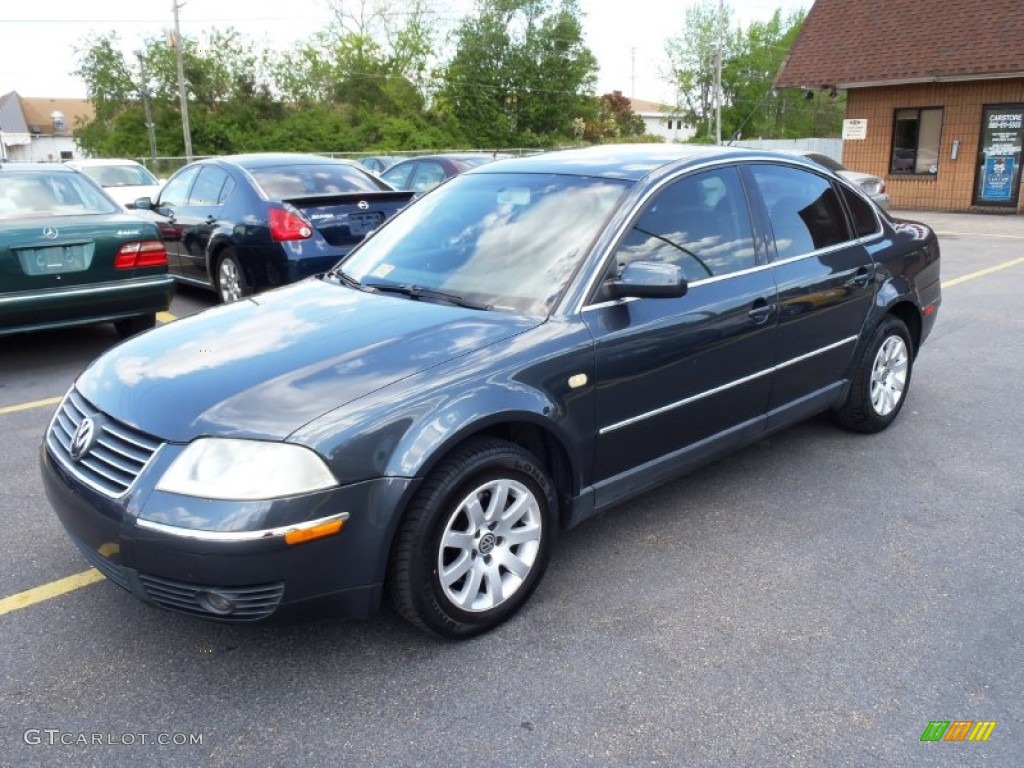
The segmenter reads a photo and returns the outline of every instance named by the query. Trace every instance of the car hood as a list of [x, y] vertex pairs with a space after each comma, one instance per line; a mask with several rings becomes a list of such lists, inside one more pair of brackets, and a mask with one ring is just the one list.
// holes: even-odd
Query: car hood
[[540, 325], [542, 319], [412, 300], [396, 296], [373, 294], [312, 279], [179, 320], [124, 342], [95, 361], [76, 382], [81, 394], [104, 413], [165, 441], [184, 442], [203, 435], [282, 439], [322, 414], [404, 378]]

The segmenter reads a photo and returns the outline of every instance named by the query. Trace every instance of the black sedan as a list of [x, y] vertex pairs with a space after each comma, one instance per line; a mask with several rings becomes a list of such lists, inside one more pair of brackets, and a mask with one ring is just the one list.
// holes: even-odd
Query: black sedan
[[216, 290], [225, 303], [325, 271], [412, 198], [410, 193], [397, 191], [355, 162], [303, 154], [255, 154], [212, 158], [187, 165], [168, 180], [156, 202], [143, 197], [134, 206], [156, 221], [167, 244], [171, 275], [179, 281]]
[[525, 603], [546, 569], [558, 532], [643, 491], [814, 414], [828, 410], [847, 429], [868, 433], [886, 429], [906, 402], [914, 359], [933, 326], [940, 301], [939, 244], [926, 225], [888, 219], [856, 188], [817, 165], [788, 155], [711, 147], [647, 145], [591, 148], [490, 164], [457, 177], [397, 215], [334, 269], [318, 278], [161, 327], [104, 354], [74, 382], [46, 433], [40, 461], [47, 494], [75, 544], [111, 581], [151, 604], [211, 619], [248, 622], [324, 603], [349, 614], [368, 614], [387, 596], [397, 612], [419, 626], [453, 638], [494, 628]]
[[127, 336], [154, 326], [157, 313], [168, 308], [174, 290], [173, 280], [168, 276], [166, 250], [155, 226], [127, 213], [83, 173], [58, 164], [0, 163], [0, 335], [72, 325], [112, 322], [120, 335]]

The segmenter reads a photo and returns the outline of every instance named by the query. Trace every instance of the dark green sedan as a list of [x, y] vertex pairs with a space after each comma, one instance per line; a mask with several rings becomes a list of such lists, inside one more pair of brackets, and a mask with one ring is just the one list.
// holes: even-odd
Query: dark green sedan
[[157, 312], [168, 309], [173, 292], [173, 281], [167, 271], [166, 249], [155, 224], [125, 212], [84, 174], [58, 164], [28, 164], [0, 163], [0, 335], [79, 324], [112, 322], [121, 336], [128, 336], [154, 326]]

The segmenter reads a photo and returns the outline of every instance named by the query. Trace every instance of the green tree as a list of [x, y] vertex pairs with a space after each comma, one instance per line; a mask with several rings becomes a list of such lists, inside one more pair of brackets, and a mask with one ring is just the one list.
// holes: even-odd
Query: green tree
[[722, 136], [725, 141], [744, 137], [781, 138], [838, 135], [844, 103], [824, 93], [807, 100], [803, 91], [774, 90], [773, 81], [802, 26], [806, 14], [799, 12], [784, 18], [778, 10], [767, 22], [753, 22], [745, 29], [729, 28], [730, 9], [726, 6], [720, 29], [717, 1], [704, 0], [688, 12], [684, 32], [668, 41], [666, 50], [672, 63], [672, 82], [679, 92], [679, 105], [690, 122], [699, 128], [699, 140], [714, 140], [714, 102], [715, 56], [719, 38], [722, 42]]
[[584, 44], [577, 0], [561, 0], [556, 7], [548, 0], [479, 0], [475, 15], [465, 17], [455, 33], [455, 53], [442, 75], [442, 82], [435, 102], [438, 113], [454, 116], [472, 143], [478, 146], [532, 145], [573, 136], [573, 117], [595, 118], [596, 104], [593, 94], [598, 62]]

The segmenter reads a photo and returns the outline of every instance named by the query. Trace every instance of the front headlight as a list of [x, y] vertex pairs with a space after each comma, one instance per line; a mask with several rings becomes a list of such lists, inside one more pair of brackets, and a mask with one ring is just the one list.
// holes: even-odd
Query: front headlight
[[156, 486], [157, 490], [208, 499], [231, 500], [258, 500], [303, 494], [336, 486], [336, 480], [322, 459], [310, 449], [294, 444], [223, 438], [201, 438], [190, 443], [165, 472]]

